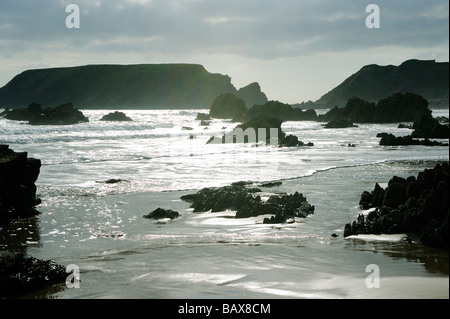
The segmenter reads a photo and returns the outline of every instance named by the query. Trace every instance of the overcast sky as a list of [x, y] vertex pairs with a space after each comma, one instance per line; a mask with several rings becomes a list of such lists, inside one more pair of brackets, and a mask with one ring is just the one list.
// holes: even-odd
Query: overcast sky
[[[318, 99], [366, 64], [397, 65], [408, 59], [434, 59], [439, 62], [449, 62], [449, 0], [376, 0], [370, 1], [350, 0], [84, 0], [0, 0], [0, 88], [17, 74], [28, 69], [95, 64], [180, 63], [196, 63], [204, 65], [209, 72], [229, 75], [237, 88], [258, 81], [269, 99], [292, 103]], [[67, 4], [76, 4], [80, 9], [80, 28], [67, 29], [65, 21], [68, 15], [65, 11]], [[366, 28], [366, 5], [377, 4], [380, 10], [380, 28]]]

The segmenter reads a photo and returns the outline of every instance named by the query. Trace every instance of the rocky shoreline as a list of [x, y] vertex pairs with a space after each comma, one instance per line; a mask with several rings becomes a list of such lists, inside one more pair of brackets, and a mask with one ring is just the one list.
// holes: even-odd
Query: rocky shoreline
[[[0, 144], [0, 228], [5, 226], [20, 218], [31, 218], [39, 214], [36, 206], [40, 204], [41, 200], [36, 197], [36, 187], [35, 183], [40, 172], [41, 162], [39, 159], [29, 158], [27, 152], [16, 152], [10, 149], [8, 145]], [[43, 289], [58, 284], [64, 283], [68, 275], [64, 266], [58, 265], [52, 261], [40, 260], [30, 256], [26, 256], [22, 253], [12, 254], [9, 253], [0, 255], [0, 298], [12, 298]]]
[[364, 191], [361, 196], [360, 203], [361, 208], [366, 210], [371, 208], [375, 209], [366, 215], [360, 214], [356, 220], [344, 226], [344, 237], [361, 234], [380, 234], [413, 233], [418, 234], [422, 243], [426, 245], [445, 249], [449, 249], [448, 223], [449, 211], [449, 163], [437, 164], [433, 169], [427, 169], [419, 173], [417, 177], [411, 176], [406, 179], [394, 176], [388, 183], [388, 187], [384, 189], [377, 184], [372, 192]]

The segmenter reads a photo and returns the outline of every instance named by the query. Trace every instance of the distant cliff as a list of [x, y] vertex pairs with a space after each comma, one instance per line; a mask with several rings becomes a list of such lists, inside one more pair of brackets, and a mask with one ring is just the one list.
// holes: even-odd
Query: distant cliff
[[337, 106], [342, 107], [346, 104], [349, 98], [356, 97], [363, 99], [370, 102], [377, 102], [381, 99], [398, 92], [419, 94], [429, 101], [430, 106], [448, 106], [449, 94], [449, 62], [443, 62], [439, 63], [432, 60], [427, 61], [417, 60], [408, 60], [398, 66], [388, 65], [389, 66], [369, 65], [365, 66], [356, 73], [351, 76], [338, 86], [321, 97], [315, 104], [319, 106], [327, 105], [329, 107]]
[[226, 75], [209, 73], [203, 66], [194, 64], [142, 64], [140, 65], [91, 65], [74, 67], [28, 70], [16, 76], [0, 90], [0, 107], [23, 107], [35, 102], [45, 107], [58, 105], [70, 102], [78, 108], [140, 108], [144, 109], [167, 108], [209, 108], [214, 98], [223, 93], [237, 94], [238, 90], [232, 85], [230, 77]]

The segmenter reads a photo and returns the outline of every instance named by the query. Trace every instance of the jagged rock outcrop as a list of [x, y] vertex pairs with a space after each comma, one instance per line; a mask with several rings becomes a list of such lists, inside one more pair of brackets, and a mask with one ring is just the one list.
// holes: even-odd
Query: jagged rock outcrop
[[40, 203], [40, 199], [36, 197], [36, 187], [35, 183], [40, 172], [41, 162], [39, 159], [29, 158], [27, 152], [16, 152], [10, 149], [8, 145], [0, 144], [0, 225], [9, 223], [13, 219], [23, 217], [30, 217], [38, 214], [35, 208]]
[[411, 122], [423, 116], [431, 116], [431, 111], [428, 107], [428, 102], [422, 96], [408, 93], [404, 94], [400, 93], [396, 93], [386, 98], [382, 99], [376, 103], [366, 101], [356, 97], [350, 98], [344, 108], [335, 107], [326, 113], [317, 117], [321, 121], [344, 120], [354, 123], [384, 123]]
[[362, 209], [376, 208], [366, 215], [360, 214], [356, 220], [345, 225], [344, 232], [344, 237], [360, 234], [384, 234], [407, 233], [416, 233], [420, 235], [420, 239], [425, 245], [449, 249], [449, 231], [448, 227], [449, 209], [449, 164], [447, 163], [438, 164], [432, 169], [426, 169], [418, 174], [417, 178], [413, 176], [403, 178], [395, 176], [390, 180], [386, 189], [381, 188], [377, 183], [371, 193], [364, 191], [361, 196], [360, 205]]
[[299, 140], [297, 136], [291, 135], [287, 135], [282, 131], [281, 126], [283, 122], [281, 119], [267, 116], [260, 116], [242, 124], [236, 126], [231, 132], [224, 134], [221, 138], [213, 137], [206, 144], [215, 143], [223, 144], [228, 143], [255, 143], [262, 142], [268, 145], [273, 145], [289, 147], [296, 146], [315, 146], [310, 142], [305, 144], [305, 143]]
[[90, 121], [81, 111], [80, 111], [73, 106], [71, 102], [54, 107], [45, 108], [42, 112], [31, 119], [28, 123], [31, 125], [70, 125], [77, 124]]
[[261, 90], [259, 83], [255, 82], [254, 82], [238, 90], [236, 95], [240, 98], [245, 102], [247, 108], [249, 108], [257, 104], [263, 104], [267, 102], [268, 101], [267, 97]]
[[234, 184], [234, 185], [216, 188], [205, 188], [193, 194], [182, 196], [181, 199], [190, 203], [195, 212], [205, 212], [209, 211], [216, 212], [228, 210], [236, 210], [235, 218], [246, 218], [269, 214], [274, 215], [269, 218], [264, 218], [263, 223], [286, 223], [289, 219], [302, 218], [314, 213], [315, 207], [307, 202], [306, 198], [301, 194], [297, 192], [293, 194], [272, 195], [264, 202], [257, 193], [261, 190], [256, 188], [247, 187], [241, 184]]
[[12, 109], [11, 110], [7, 108], [1, 114], [0, 112], [0, 116], [3, 116], [7, 119], [21, 121], [29, 121], [43, 112], [41, 105], [36, 103], [31, 103], [28, 107], [24, 108]]
[[209, 115], [213, 118], [225, 119], [229, 119], [241, 116], [247, 112], [247, 109], [244, 101], [233, 94], [227, 93], [223, 93], [216, 97], [213, 101], [210, 107], [210, 111]]
[[398, 137], [392, 134], [388, 133], [379, 133], [376, 137], [381, 137], [379, 145], [384, 146], [399, 146], [412, 145], [435, 146], [449, 146], [449, 144], [430, 140], [427, 137], [423, 140], [413, 139], [411, 135], [405, 136], [400, 136]]
[[424, 115], [419, 118], [415, 120], [412, 126], [413, 131], [411, 135], [414, 138], [438, 138], [442, 139], [449, 138], [449, 125], [444, 125], [439, 122], [439, 120], [434, 118], [430, 115]]
[[88, 122], [89, 120], [83, 113], [74, 107], [72, 103], [67, 103], [54, 107], [42, 108], [40, 104], [32, 103], [27, 108], [7, 109], [1, 113], [5, 118], [13, 120], [28, 121], [28, 124], [35, 125], [69, 125]]

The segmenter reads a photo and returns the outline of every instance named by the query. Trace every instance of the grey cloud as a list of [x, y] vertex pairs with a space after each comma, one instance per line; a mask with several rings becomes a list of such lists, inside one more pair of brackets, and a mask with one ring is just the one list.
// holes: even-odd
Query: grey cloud
[[[81, 10], [81, 29], [68, 31], [64, 24], [67, 13], [63, 10], [69, 2], [56, 0], [38, 1], [25, 1], [8, 0], [0, 2], [0, 51], [11, 50], [15, 47], [32, 50], [37, 45], [43, 48], [54, 48], [78, 50], [81, 54], [87, 50], [94, 53], [151, 51], [157, 54], [182, 53], [238, 54], [248, 57], [267, 59], [314, 54], [318, 52], [330, 52], [373, 48], [392, 45], [410, 47], [439, 45], [448, 41], [448, 0], [423, 1], [415, 0], [390, 1], [386, 0], [375, 1], [381, 8], [381, 30], [368, 30], [365, 25], [367, 1], [257, 0], [196, 0], [182, 0], [124, 1], [115, 0], [101, 1], [75, 0], [71, 2], [79, 5]], [[447, 14], [442, 13], [445, 8]]]

